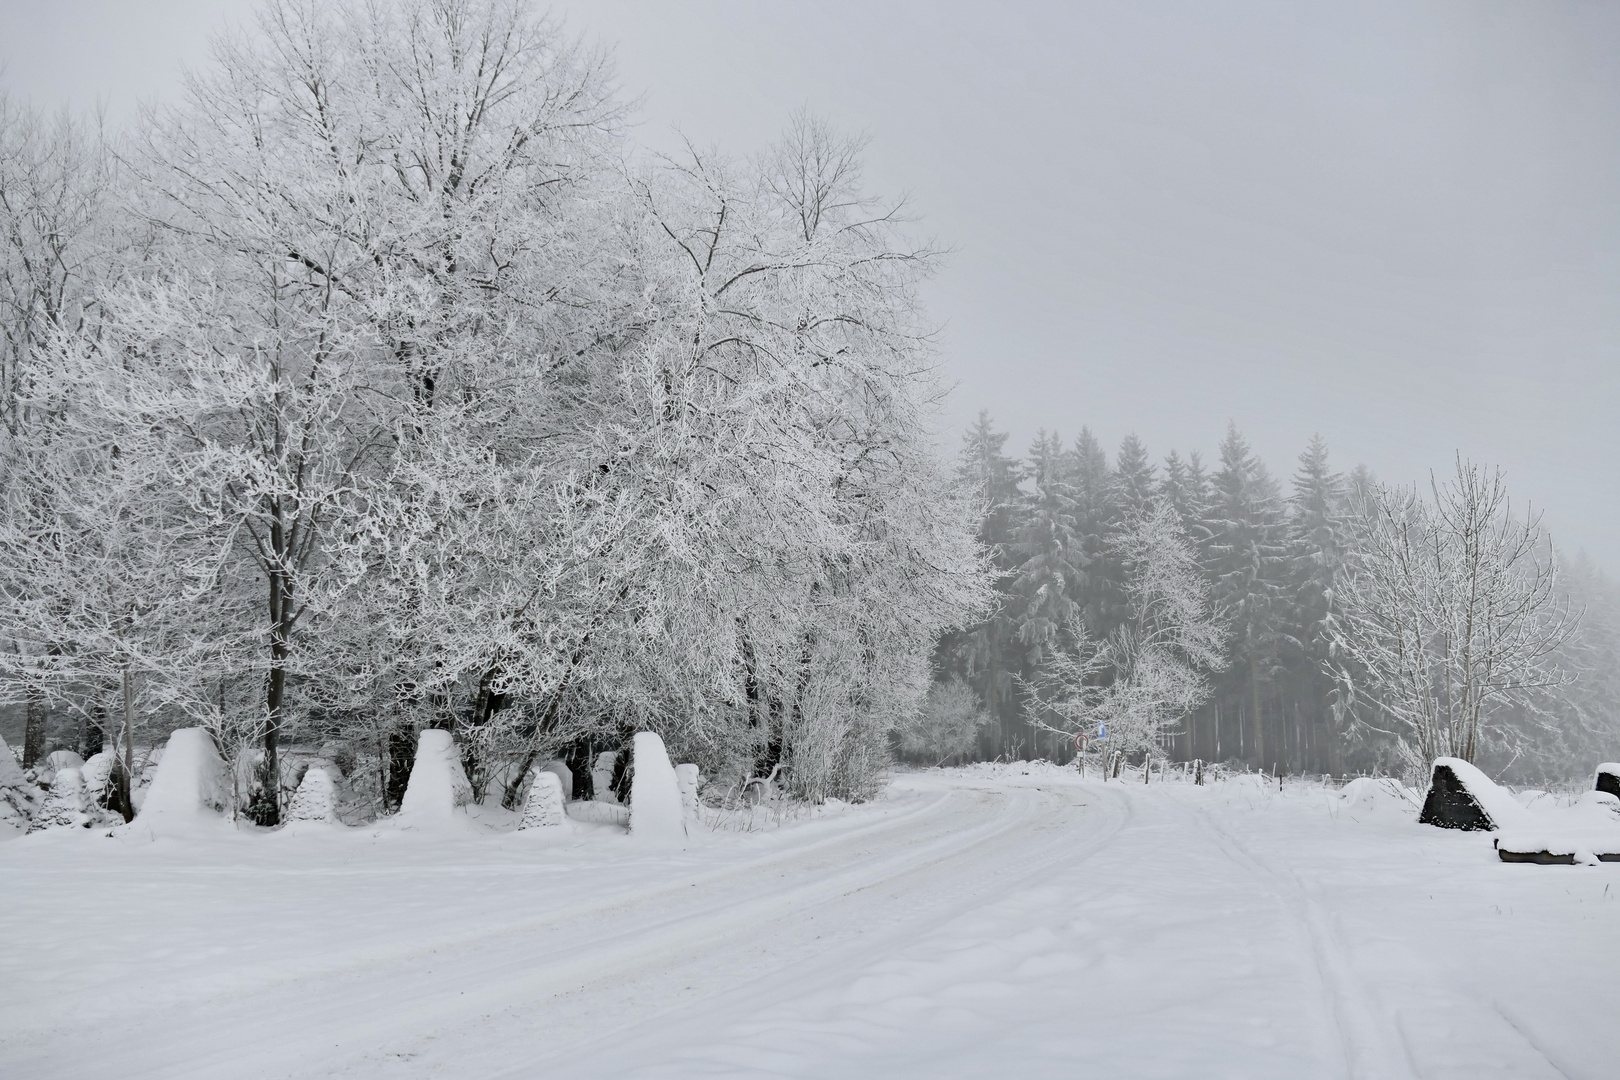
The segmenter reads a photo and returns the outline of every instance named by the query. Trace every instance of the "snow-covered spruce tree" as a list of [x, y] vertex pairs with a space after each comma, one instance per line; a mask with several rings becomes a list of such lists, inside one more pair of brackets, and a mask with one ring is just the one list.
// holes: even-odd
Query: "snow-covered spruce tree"
[[1029, 684], [1031, 717], [1068, 733], [1088, 732], [1099, 724], [1106, 726], [1109, 747], [1126, 753], [1159, 751], [1163, 737], [1210, 696], [1210, 674], [1224, 667], [1225, 623], [1213, 610], [1209, 586], [1198, 565], [1196, 553], [1171, 505], [1164, 503], [1126, 520], [1110, 539], [1110, 554], [1123, 570], [1126, 619], [1101, 642], [1075, 628], [1074, 646], [1048, 657]]
[[1535, 516], [1515, 517], [1500, 472], [1490, 472], [1459, 457], [1453, 478], [1443, 483], [1432, 477], [1428, 500], [1413, 489], [1377, 489], [1363, 549], [1354, 552], [1340, 592], [1343, 615], [1331, 624], [1332, 642], [1347, 662], [1339, 670], [1346, 692], [1355, 696], [1357, 722], [1391, 738], [1410, 767], [1425, 768], [1437, 755], [1473, 760], [1512, 709], [1536, 710], [1569, 680], [1555, 662], [1580, 621], [1558, 583], [1558, 561]]
[[957, 461], [957, 480], [971, 496], [980, 513], [979, 539], [998, 573], [998, 603], [991, 609], [985, 621], [944, 637], [939, 648], [940, 666], [957, 671], [976, 689], [994, 722], [995, 744], [990, 753], [996, 756], [1010, 748], [1013, 731], [1020, 719], [1013, 679], [1021, 671], [1013, 647], [1016, 628], [1005, 598], [1016, 568], [1015, 528], [1023, 497], [1019, 486], [1025, 474], [1022, 464], [1005, 453], [1006, 433], [996, 431], [988, 412], [982, 412], [964, 435]]
[[1290, 757], [1296, 767], [1327, 772], [1336, 771], [1341, 743], [1332, 719], [1332, 646], [1330, 628], [1338, 609], [1337, 593], [1352, 539], [1347, 520], [1350, 513], [1343, 475], [1330, 470], [1326, 443], [1315, 435], [1302, 454], [1292, 481], [1287, 527], [1292, 571], [1292, 594], [1285, 645], [1287, 651], [1292, 714], [1299, 729], [1292, 732], [1295, 751]]
[[1211, 500], [1206, 520], [1205, 566], [1213, 578], [1215, 607], [1230, 622], [1229, 657], [1231, 674], [1219, 689], [1240, 719], [1239, 734], [1243, 757], [1262, 766], [1275, 765], [1276, 755], [1267, 734], [1265, 705], [1279, 670], [1278, 659], [1287, 612], [1289, 563], [1283, 503], [1277, 484], [1234, 427], [1230, 425], [1220, 448], [1221, 467], [1212, 478]]

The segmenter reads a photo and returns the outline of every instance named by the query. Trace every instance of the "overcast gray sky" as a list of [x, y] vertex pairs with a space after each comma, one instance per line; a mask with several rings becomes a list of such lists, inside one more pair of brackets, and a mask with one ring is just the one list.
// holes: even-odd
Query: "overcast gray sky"
[[[1620, 2], [1098, 3], [1004, 4], [566, 0], [554, 6], [572, 29], [614, 45], [626, 91], [643, 95], [642, 139], [666, 144], [675, 125], [695, 141], [751, 152], [801, 106], [871, 137], [869, 181], [882, 192], [908, 191], [925, 229], [957, 249], [929, 289], [955, 391], [948, 423], [956, 428], [987, 406], [1021, 453], [1039, 426], [1072, 436], [1088, 423], [1110, 447], [1135, 430], [1157, 456], [1173, 448], [1212, 451], [1230, 418], [1284, 475], [1313, 430], [1326, 436], [1341, 467], [1364, 460], [1386, 479], [1408, 481], [1447, 467], [1454, 451], [1506, 468], [1515, 493], [1539, 503], [1561, 541], [1620, 571]], [[252, 10], [249, 0], [0, 0], [1, 86], [42, 103], [106, 104], [116, 120], [136, 97], [172, 96], [180, 63], [202, 61], [209, 31]]]

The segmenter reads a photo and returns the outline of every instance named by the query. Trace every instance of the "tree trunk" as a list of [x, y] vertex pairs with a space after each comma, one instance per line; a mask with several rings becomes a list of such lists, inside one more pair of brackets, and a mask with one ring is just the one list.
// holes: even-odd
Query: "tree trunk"
[[25, 726], [22, 765], [24, 769], [35, 767], [45, 756], [46, 725], [49, 713], [38, 691], [29, 690], [25, 704]]

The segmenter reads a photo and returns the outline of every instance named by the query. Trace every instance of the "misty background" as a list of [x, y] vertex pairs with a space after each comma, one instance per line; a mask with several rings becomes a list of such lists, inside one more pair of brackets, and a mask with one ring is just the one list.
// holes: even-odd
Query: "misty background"
[[[1363, 461], [1386, 481], [1413, 481], [1449, 467], [1454, 451], [1504, 468], [1516, 497], [1536, 502], [1561, 545], [1620, 568], [1620, 444], [1614, 422], [1620, 389], [1620, 6], [1598, 3], [1070, 4], [627, 2], [572, 0], [553, 7], [571, 29], [613, 49], [624, 90], [640, 97], [638, 140], [659, 147], [691, 142], [746, 153], [769, 141], [799, 108], [869, 136], [868, 187], [909, 193], [920, 228], [955, 250], [927, 291], [954, 391], [946, 410], [945, 449], [980, 408], [988, 408], [1019, 454], [1042, 426], [1071, 439], [1084, 423], [1109, 450], [1134, 431], [1156, 458], [1173, 448], [1211, 453], [1231, 419], [1275, 470], [1285, 474], [1313, 432], [1321, 432], [1341, 469]], [[203, 61], [209, 35], [250, 15], [248, 0], [0, 0], [0, 86], [39, 105], [104, 110], [113, 125], [133, 115], [136, 100], [173, 100], [183, 64]]]

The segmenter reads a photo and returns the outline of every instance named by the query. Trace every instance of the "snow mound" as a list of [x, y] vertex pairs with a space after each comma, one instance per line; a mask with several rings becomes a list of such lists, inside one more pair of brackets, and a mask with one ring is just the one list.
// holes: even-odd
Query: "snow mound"
[[400, 820], [414, 822], [448, 821], [472, 800], [472, 791], [450, 732], [440, 729], [425, 729], [420, 734], [416, 755], [398, 816]]
[[27, 781], [15, 755], [3, 738], [0, 736], [0, 788], [25, 785]]
[[75, 769], [82, 770], [86, 761], [74, 751], [65, 749], [59, 749], [48, 754], [45, 760], [45, 767], [55, 772], [65, 769]]
[[1502, 832], [1495, 841], [1500, 861], [1571, 865], [1578, 864], [1592, 865], [1601, 862], [1620, 862], [1620, 828], [1539, 829], [1531, 828]]
[[1620, 798], [1620, 763], [1606, 762], [1597, 766], [1595, 782], [1595, 790], [1612, 794]]
[[611, 786], [617, 751], [604, 751], [596, 756], [592, 768], [593, 796], [596, 801], [615, 803], [619, 801]]
[[16, 758], [4, 739], [0, 736], [0, 827], [13, 834], [21, 833], [27, 829], [37, 801], [37, 788], [28, 781]]
[[1339, 793], [1340, 802], [1345, 810], [1359, 813], [1408, 816], [1417, 806], [1416, 794], [1396, 780], [1389, 778], [1360, 777], [1349, 782]]
[[557, 774], [544, 768], [531, 770], [529, 788], [518, 829], [522, 831], [537, 828], [563, 826], [566, 822], [562, 783]]
[[681, 843], [686, 836], [681, 792], [675, 771], [670, 762], [661, 737], [653, 732], [639, 732], [634, 735], [633, 752], [634, 772], [631, 788], [631, 806], [630, 825], [633, 837], [655, 843]]
[[1430, 787], [1419, 819], [1420, 823], [1446, 828], [1475, 831], [1494, 831], [1532, 824], [1533, 818], [1507, 791], [1497, 785], [1475, 766], [1458, 758], [1442, 757], [1435, 759]]
[[320, 765], [311, 765], [306, 770], [289, 806], [288, 821], [308, 821], [328, 823], [337, 823], [336, 806], [336, 785], [329, 767]]
[[85, 813], [86, 801], [85, 786], [81, 770], [73, 767], [63, 767], [57, 771], [49, 794], [39, 812], [34, 818], [28, 829], [30, 833], [51, 829], [87, 827], [93, 823], [91, 817]]
[[689, 822], [696, 821], [698, 810], [698, 794], [701, 784], [701, 774], [698, 765], [686, 763], [675, 766], [675, 772], [681, 798], [685, 819]]
[[573, 773], [562, 759], [553, 759], [540, 766], [541, 771], [550, 772], [558, 778], [564, 802], [571, 800], [573, 796]]
[[172, 733], [142, 802], [134, 825], [154, 837], [166, 832], [181, 832], [215, 822], [231, 801], [226, 769], [209, 733], [203, 727], [181, 728]]

